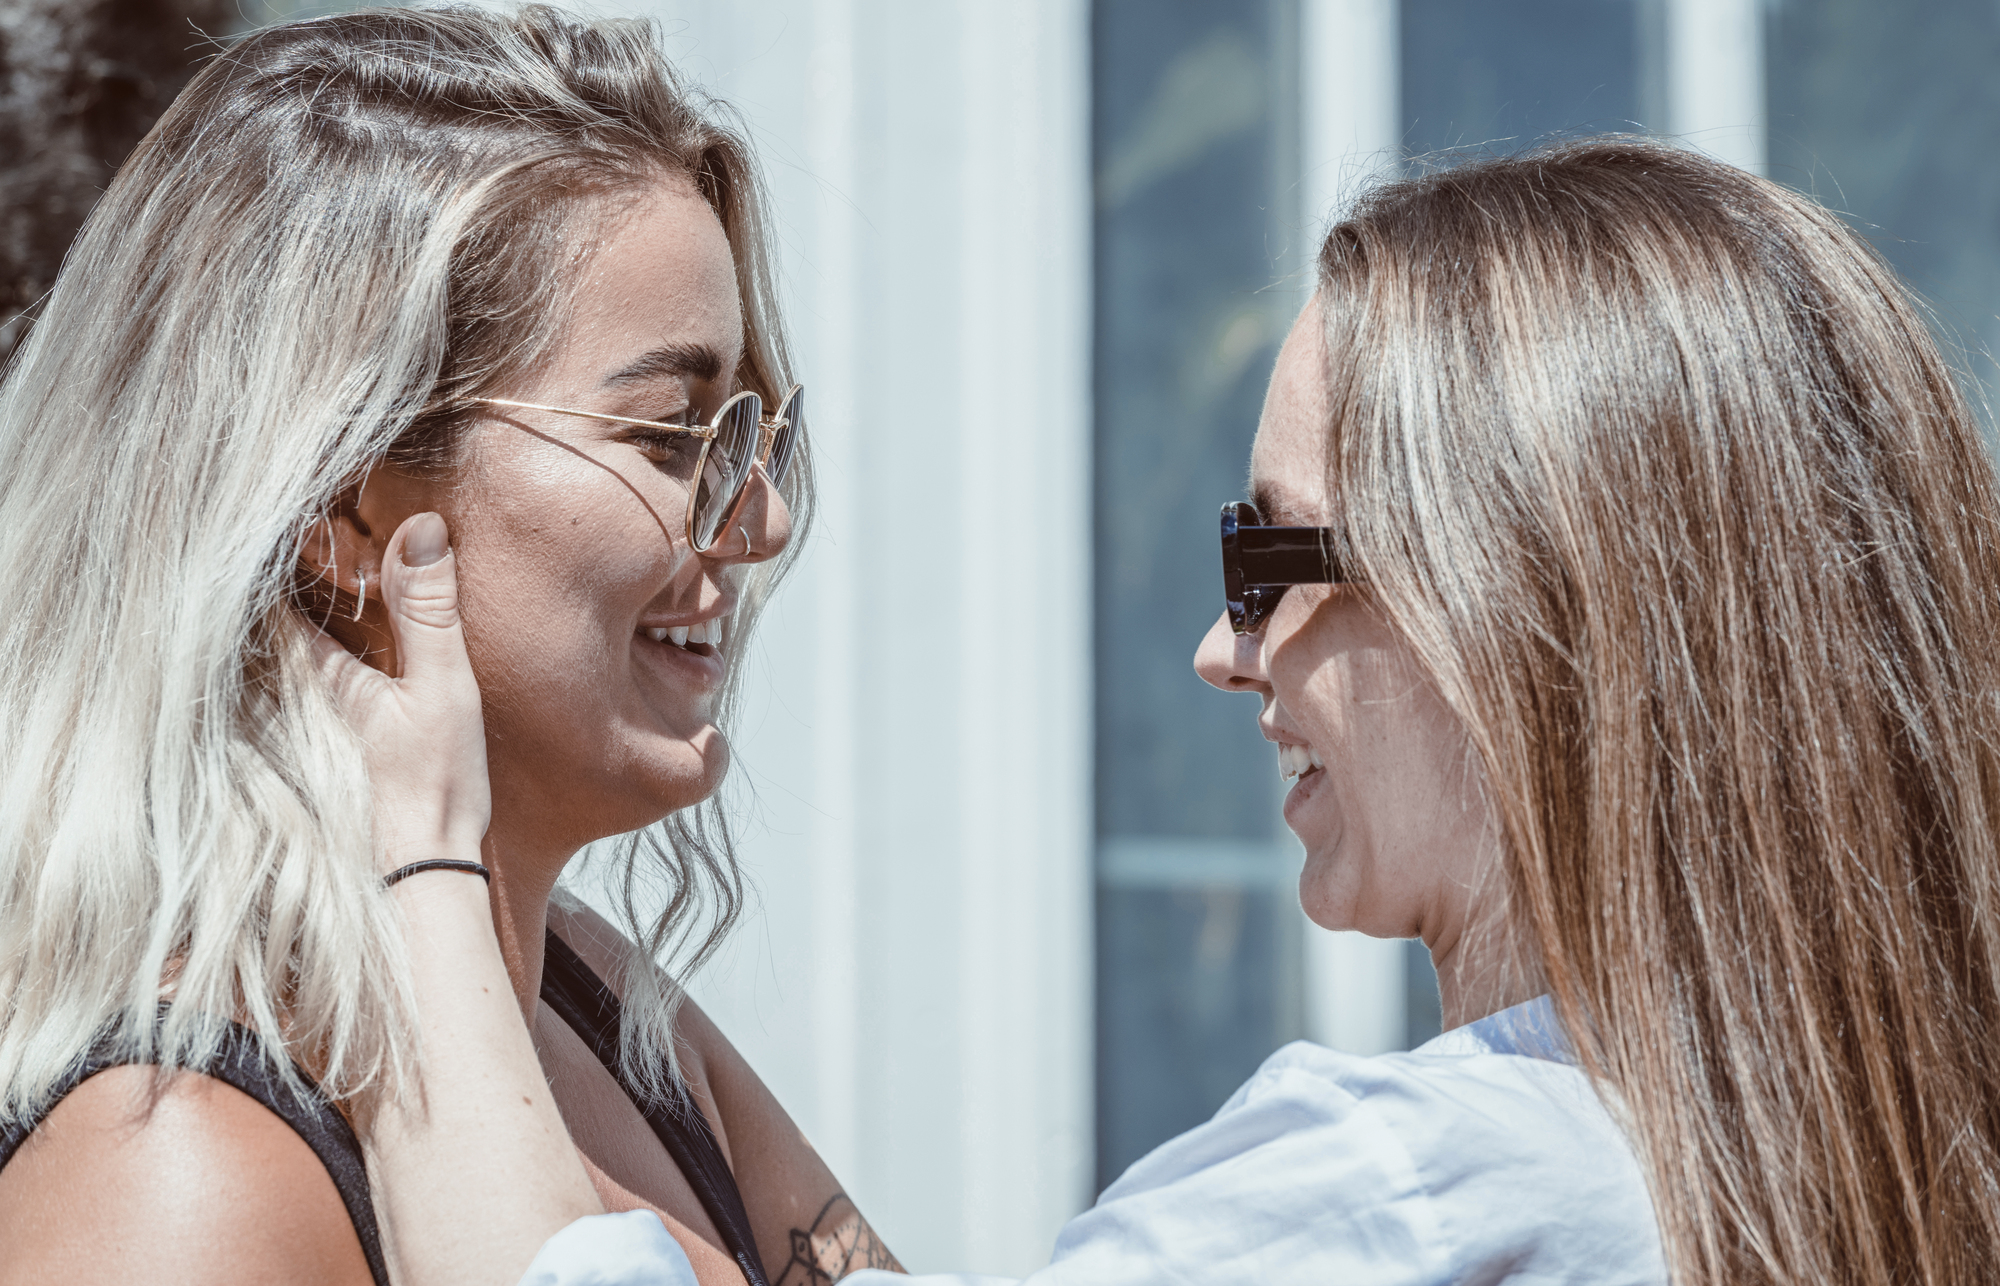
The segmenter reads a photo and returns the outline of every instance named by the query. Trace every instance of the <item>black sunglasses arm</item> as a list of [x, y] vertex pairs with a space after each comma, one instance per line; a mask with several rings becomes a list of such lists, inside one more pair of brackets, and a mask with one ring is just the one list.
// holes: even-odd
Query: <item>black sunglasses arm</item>
[[1333, 553], [1336, 530], [1324, 527], [1279, 527], [1262, 525], [1256, 507], [1244, 501], [1223, 506], [1221, 514], [1221, 543], [1226, 602], [1233, 629], [1242, 634], [1259, 632], [1287, 588], [1296, 584], [1343, 584], [1347, 579]]

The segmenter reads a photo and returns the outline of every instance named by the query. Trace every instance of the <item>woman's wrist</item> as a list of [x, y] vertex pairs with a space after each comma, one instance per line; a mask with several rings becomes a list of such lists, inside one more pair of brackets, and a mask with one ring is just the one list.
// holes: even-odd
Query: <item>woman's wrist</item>
[[[483, 855], [477, 843], [434, 842], [393, 846], [391, 851], [378, 857], [385, 886], [395, 889], [407, 884], [469, 881], [483, 888], [490, 880], [482, 880], [469, 868], [477, 867], [484, 871]], [[411, 868], [430, 868], [418, 871]]]
[[[469, 872], [451, 868], [429, 868], [409, 874], [386, 887], [388, 894], [399, 904], [405, 916], [428, 931], [434, 931], [443, 920], [483, 924], [491, 934], [491, 905], [488, 882]], [[473, 862], [480, 856], [475, 849], [470, 853], [441, 851], [424, 855], [406, 854], [395, 870], [434, 861]]]
[[491, 874], [489, 869], [477, 861], [451, 858], [431, 858], [408, 863], [389, 872], [383, 878], [385, 887], [392, 887], [406, 879], [419, 875], [431, 873], [450, 873], [477, 876], [484, 884], [491, 885]]
[[[514, 1281], [540, 1245], [574, 1219], [603, 1212], [544, 1078], [501, 951], [485, 880], [459, 870], [430, 868], [389, 887], [405, 925], [423, 1059], [414, 1091], [387, 1102], [370, 1124], [371, 1168], [406, 1179], [386, 1185], [377, 1207], [400, 1280], [467, 1281], [468, 1264], [504, 1264], [506, 1279]], [[401, 865], [445, 857], [400, 853]], [[465, 1181], [440, 1184], [435, 1176], [457, 1174]], [[477, 852], [452, 854], [445, 860], [471, 860]]]

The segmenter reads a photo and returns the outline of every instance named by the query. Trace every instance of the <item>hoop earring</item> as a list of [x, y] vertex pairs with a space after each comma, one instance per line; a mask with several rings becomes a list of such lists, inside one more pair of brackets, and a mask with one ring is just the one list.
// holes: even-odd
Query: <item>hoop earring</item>
[[356, 605], [351, 619], [358, 623], [361, 619], [366, 600], [367, 581], [365, 573], [357, 572], [358, 587]]
[[739, 524], [739, 532], [745, 537], [745, 558], [755, 557], [755, 552], [747, 531], [747, 527]]

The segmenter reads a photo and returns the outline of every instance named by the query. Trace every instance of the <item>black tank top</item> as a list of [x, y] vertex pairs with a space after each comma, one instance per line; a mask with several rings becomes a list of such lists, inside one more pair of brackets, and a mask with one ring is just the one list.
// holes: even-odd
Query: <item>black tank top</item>
[[[551, 931], [548, 935], [541, 996], [544, 1003], [583, 1039], [637, 1106], [688, 1181], [750, 1286], [769, 1286], [740, 1193], [707, 1121], [684, 1094], [674, 1106], [652, 1106], [636, 1095], [619, 1066], [618, 1051], [622, 1012], [619, 1000], [583, 960]], [[215, 1061], [202, 1072], [249, 1095], [284, 1120], [311, 1148], [330, 1175], [352, 1222], [376, 1286], [390, 1286], [360, 1145], [346, 1119], [305, 1074], [293, 1065], [308, 1093], [304, 1101], [287, 1090], [253, 1034], [232, 1022]], [[135, 1058], [102, 1045], [74, 1068], [51, 1095], [41, 1118], [0, 1128], [0, 1169], [4, 1169], [37, 1124], [66, 1095], [99, 1071], [133, 1063]]]

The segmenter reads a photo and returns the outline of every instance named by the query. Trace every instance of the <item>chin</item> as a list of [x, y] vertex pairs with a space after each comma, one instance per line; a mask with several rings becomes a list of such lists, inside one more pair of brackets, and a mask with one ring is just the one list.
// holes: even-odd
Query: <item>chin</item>
[[1316, 870], [1314, 860], [1309, 858], [1299, 877], [1298, 894], [1301, 908], [1309, 920], [1320, 928], [1337, 931], [1351, 928], [1349, 909], [1339, 899], [1327, 896], [1323, 888], [1324, 873]]
[[657, 814], [647, 824], [682, 809], [694, 806], [713, 796], [721, 787], [732, 761], [731, 747], [720, 730], [710, 725], [691, 738], [676, 738], [646, 749], [648, 792], [656, 802]]
[[1367, 918], [1354, 890], [1343, 888], [1335, 856], [1310, 850], [1299, 877], [1298, 892], [1301, 907], [1308, 919], [1321, 928], [1334, 931], [1368, 931]]
[[1319, 928], [1331, 931], [1365, 931], [1352, 915], [1339, 908], [1322, 908], [1302, 896], [1301, 904], [1308, 919]]
[[634, 735], [629, 726], [622, 737], [614, 732], [592, 766], [561, 784], [550, 779], [561, 774], [537, 772], [532, 790], [540, 804], [521, 801], [534, 812], [553, 810], [568, 821], [566, 828], [580, 844], [642, 829], [713, 796], [726, 778], [731, 758], [729, 746], [720, 731], [710, 725], [692, 737], [657, 734]]

